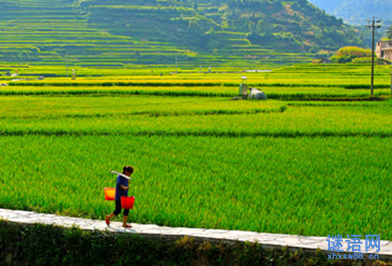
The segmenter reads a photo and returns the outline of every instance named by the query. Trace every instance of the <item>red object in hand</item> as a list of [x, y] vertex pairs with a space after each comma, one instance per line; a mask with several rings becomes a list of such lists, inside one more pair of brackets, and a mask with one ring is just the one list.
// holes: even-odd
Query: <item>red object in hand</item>
[[134, 204], [135, 198], [133, 196], [129, 197], [122, 196], [121, 199], [122, 208], [125, 209], [132, 209]]
[[115, 198], [115, 188], [104, 188], [105, 198], [105, 200], [109, 200], [113, 201]]

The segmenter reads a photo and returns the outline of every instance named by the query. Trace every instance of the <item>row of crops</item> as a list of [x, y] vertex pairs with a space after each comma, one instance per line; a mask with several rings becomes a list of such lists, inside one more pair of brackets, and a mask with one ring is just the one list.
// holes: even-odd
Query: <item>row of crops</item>
[[[234, 94], [238, 91], [233, 88], [227, 89], [227, 87], [237, 87], [241, 81], [241, 76], [247, 76], [249, 86], [254, 86], [264, 88], [269, 92], [282, 91], [290, 92], [295, 87], [297, 93], [314, 90], [323, 92], [324, 88], [331, 88], [328, 93], [339, 91], [349, 94], [353, 90], [367, 92], [370, 86], [370, 66], [358, 64], [341, 65], [337, 64], [298, 64], [273, 70], [265, 69], [232, 68], [200, 66], [192, 68], [188, 68], [183, 66], [176, 68], [161, 65], [157, 66], [132, 66], [122, 69], [100, 69], [77, 67], [71, 66], [76, 72], [76, 80], [70, 80], [71, 69], [64, 66], [41, 66], [21, 65], [10, 63], [0, 67], [1, 78], [11, 80], [15, 78], [3, 76], [8, 72], [17, 73], [22, 76], [36, 75], [46, 77], [45, 80], [41, 80], [10, 82], [9, 85], [20, 87], [25, 86], [140, 86], [182, 86], [189, 87], [210, 86], [212, 92], [218, 92], [231, 90]], [[375, 71], [374, 87], [380, 91], [388, 91], [391, 85], [391, 66], [376, 66]]]
[[[271, 100], [266, 103], [248, 103], [248, 101], [231, 101], [226, 98], [204, 98], [160, 97], [152, 98], [148, 96], [98, 97], [53, 97], [37, 96], [25, 97], [16, 96], [10, 97], [2, 96], [1, 118], [3, 126], [0, 133], [4, 135], [38, 134], [51, 135], [108, 135], [164, 135], [192, 136], [196, 135], [217, 136], [279, 136], [284, 137], [311, 136], [371, 136], [390, 137], [392, 127], [391, 123], [385, 123], [390, 117], [391, 102], [387, 101], [380, 103], [364, 102], [356, 103], [316, 104], [308, 105], [301, 103], [275, 101]], [[344, 121], [339, 117], [345, 117]]]
[[[193, 134], [218, 135], [222, 134], [231, 135], [258, 135], [273, 136], [278, 135], [292, 137], [304, 135], [315, 136], [331, 135], [342, 136], [348, 135], [369, 136], [375, 135], [388, 136], [392, 126], [384, 121], [388, 118], [390, 105], [388, 101], [380, 103], [366, 102], [355, 103], [317, 104], [307, 105], [303, 103], [272, 101], [261, 104], [257, 102], [250, 104], [246, 101], [230, 101], [225, 98], [210, 98], [202, 99], [162, 97], [153, 98], [146, 96], [112, 97], [49, 97], [50, 102], [45, 96], [24, 97], [15, 96], [2, 98], [1, 118], [4, 123], [1, 133], [7, 135], [20, 134], [24, 132], [52, 134], [102, 134], [125, 134], [136, 135], [140, 133], [170, 134], [181, 135]], [[348, 121], [336, 120], [340, 116], [344, 116]], [[121, 123], [128, 126], [131, 122], [133, 126], [121, 127]], [[171, 127], [165, 127], [168, 122]]]
[[[384, 96], [376, 101], [364, 97], [368, 89], [346, 89], [325, 84], [365, 84], [367, 68], [353, 65], [342, 67], [300, 65], [264, 73], [247, 73], [250, 83], [259, 83], [275, 78], [286, 84], [292, 82], [299, 86], [264, 86], [267, 95], [289, 95], [292, 99], [271, 99], [267, 101], [231, 100], [238, 92], [237, 86], [149, 86], [147, 81], [163, 79], [167, 83], [208, 82], [219, 84], [238, 81], [243, 73], [194, 73], [170, 75], [166, 72], [163, 76], [148, 69], [124, 70], [118, 71], [78, 68], [85, 75], [74, 82], [96, 82], [95, 86], [61, 86], [64, 78], [48, 78], [48, 84], [57, 82], [58, 86], [37, 86], [29, 84], [0, 87], [0, 145], [3, 156], [0, 162], [0, 208], [21, 209], [98, 219], [113, 211], [113, 203], [104, 201], [103, 187], [114, 187], [116, 177], [108, 172], [130, 164], [136, 168], [130, 191], [137, 199], [130, 216], [132, 222], [177, 226], [246, 230], [264, 232], [323, 236], [341, 234], [380, 234], [382, 239], [391, 239], [389, 214], [391, 210], [390, 189], [385, 185], [389, 180], [391, 168], [392, 104], [390, 89], [376, 89], [376, 94]], [[64, 74], [62, 67], [24, 67], [8, 64], [1, 68], [26, 72]], [[144, 82], [144, 86], [118, 86], [106, 87], [98, 84], [119, 79]], [[379, 67], [376, 82], [387, 84], [389, 68]], [[319, 86], [300, 86], [313, 76], [312, 82]], [[327, 101], [320, 100], [320, 94], [329, 97]], [[298, 99], [297, 95], [305, 95], [308, 100]], [[236, 69], [220, 69], [226, 72]]]

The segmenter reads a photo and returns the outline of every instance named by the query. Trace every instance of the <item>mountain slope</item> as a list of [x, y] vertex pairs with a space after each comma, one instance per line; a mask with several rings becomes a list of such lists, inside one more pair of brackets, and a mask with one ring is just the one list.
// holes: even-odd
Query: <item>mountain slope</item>
[[310, 0], [308, 1], [314, 4], [321, 9], [325, 9], [328, 13], [333, 15], [339, 18], [343, 18], [344, 22], [353, 25], [366, 25], [366, 19], [369, 19], [374, 16], [380, 18], [389, 25], [392, 20], [391, 9], [392, 11], [392, 2], [383, 0], [331, 0], [327, 1], [323, 0]]
[[[196, 9], [193, 2], [158, 1], [151, 0], [137, 1], [132, 0], [111, 1], [109, 5], [106, 0], [85, 1], [84, 10], [90, 10], [90, 21], [100, 26], [105, 26], [109, 28], [116, 28], [116, 33], [120, 32], [134, 36], [143, 36], [149, 39], [157, 37], [169, 38], [178, 45], [189, 45], [209, 51], [218, 46], [232, 50], [233, 46], [239, 44], [246, 45], [249, 41], [254, 45], [281, 50], [289, 49], [298, 52], [305, 52], [317, 45], [323, 49], [331, 50], [338, 49], [341, 45], [358, 44], [359, 42], [354, 32], [334, 17], [330, 16], [311, 5], [305, 0], [288, 3], [281, 1], [269, 1], [265, 0], [253, 1], [245, 1], [221, 0], [207, 1], [199, 0]], [[211, 29], [216, 32], [226, 32], [221, 35], [211, 36]], [[145, 34], [146, 29], [150, 34]]]
[[[250, 61], [254, 62], [263, 61], [278, 62], [292, 59], [292, 53], [314, 53], [320, 50], [333, 51], [344, 45], [361, 45], [357, 32], [337, 19], [316, 8], [305, 0], [286, 2], [279, 0], [200, 0], [194, 1], [182, 0], [178, 1], [170, 0], [81, 0], [77, 1], [69, 0], [0, 0], [0, 61], [14, 62], [19, 61], [40, 64], [63, 64], [66, 59], [72, 64], [85, 66], [94, 65], [119, 67], [129, 64], [173, 64], [175, 60], [195, 66], [201, 64], [219, 65], [234, 62]], [[302, 60], [308, 60], [311, 54], [307, 54]]]

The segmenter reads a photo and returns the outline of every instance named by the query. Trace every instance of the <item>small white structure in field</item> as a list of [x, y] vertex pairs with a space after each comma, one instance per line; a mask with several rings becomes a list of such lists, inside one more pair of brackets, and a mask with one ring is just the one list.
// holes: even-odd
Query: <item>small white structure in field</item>
[[240, 97], [246, 98], [248, 91], [248, 85], [246, 83], [247, 77], [245, 76], [241, 76], [242, 82], [239, 87], [239, 96], [242, 96]]
[[267, 99], [265, 93], [255, 88], [250, 88], [250, 93], [248, 95], [248, 99], [260, 99], [265, 100]]

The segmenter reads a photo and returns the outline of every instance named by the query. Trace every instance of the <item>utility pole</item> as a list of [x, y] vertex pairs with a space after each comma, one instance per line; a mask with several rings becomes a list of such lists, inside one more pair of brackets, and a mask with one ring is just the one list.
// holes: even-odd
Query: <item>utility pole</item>
[[[391, 88], [390, 86], [391, 90], [391, 94], [392, 92], [392, 57], [390, 61], [391, 67]], [[388, 30], [387, 29], [387, 33], [391, 33], [392, 31], [392, 30]], [[392, 27], [390, 28], [392, 29]]]
[[391, 60], [391, 94], [392, 92], [392, 58]]
[[68, 79], [68, 50], [66, 53], [66, 76]]
[[175, 57], [176, 69], [176, 74], [177, 72], [177, 52]]
[[373, 16], [372, 20], [367, 20], [368, 23], [372, 23], [371, 24], [366, 26], [367, 28], [371, 28], [372, 30], [372, 57], [371, 76], [371, 95], [373, 95], [374, 83], [374, 45], [375, 33], [375, 29], [380, 28], [381, 28], [381, 25], [379, 23], [382, 21]]

